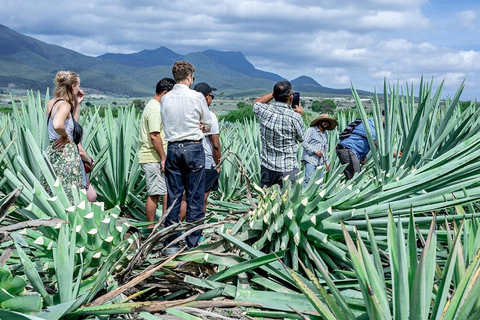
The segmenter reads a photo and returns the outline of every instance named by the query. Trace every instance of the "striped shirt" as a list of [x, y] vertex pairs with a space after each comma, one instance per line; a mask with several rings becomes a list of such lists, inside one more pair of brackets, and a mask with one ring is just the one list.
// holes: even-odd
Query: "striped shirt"
[[261, 165], [272, 171], [281, 172], [287, 172], [292, 170], [298, 168], [297, 154], [298, 148], [298, 142], [303, 142], [304, 138], [304, 124], [301, 115], [293, 111], [288, 104], [280, 102], [275, 102], [271, 104], [263, 104], [258, 102], [253, 105], [253, 110], [260, 123], [260, 132], [262, 144], [261, 161]]
[[[326, 129], [323, 133], [318, 127], [311, 127], [306, 130], [305, 135], [305, 139], [301, 146], [304, 148], [301, 161], [305, 161], [313, 165], [318, 166], [329, 164], [328, 155], [328, 135]], [[318, 151], [322, 152], [322, 157], [318, 157], [315, 153]]]

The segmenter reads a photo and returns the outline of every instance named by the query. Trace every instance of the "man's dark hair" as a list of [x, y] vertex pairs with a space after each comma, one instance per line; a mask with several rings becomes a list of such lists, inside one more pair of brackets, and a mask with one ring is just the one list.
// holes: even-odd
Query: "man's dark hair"
[[281, 102], [287, 102], [289, 98], [293, 93], [293, 91], [291, 83], [287, 81], [281, 81], [276, 83], [273, 89], [273, 96], [276, 101]]
[[171, 91], [176, 82], [173, 79], [169, 78], [163, 78], [157, 83], [156, 88], [156, 93], [157, 95], [162, 93], [164, 91]]
[[193, 65], [186, 61], [176, 61], [172, 69], [172, 73], [175, 80], [177, 82], [184, 80], [188, 77], [188, 75], [192, 74], [195, 72], [195, 68]]

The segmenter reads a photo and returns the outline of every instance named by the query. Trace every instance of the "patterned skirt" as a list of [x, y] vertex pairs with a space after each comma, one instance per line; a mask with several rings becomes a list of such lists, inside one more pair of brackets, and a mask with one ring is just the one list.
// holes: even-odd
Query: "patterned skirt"
[[[83, 164], [80, 158], [77, 147], [74, 143], [68, 143], [61, 149], [53, 149], [53, 140], [51, 145], [47, 147], [46, 151], [55, 174], [62, 184], [63, 189], [67, 195], [69, 200], [73, 204], [72, 186], [75, 186], [79, 189], [84, 188], [84, 183]], [[51, 189], [43, 178], [42, 184], [47, 192], [51, 193]]]

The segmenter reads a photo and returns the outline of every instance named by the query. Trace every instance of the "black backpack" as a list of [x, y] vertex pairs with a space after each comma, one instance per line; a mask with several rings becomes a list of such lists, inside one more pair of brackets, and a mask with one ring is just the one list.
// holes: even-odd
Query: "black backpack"
[[354, 130], [362, 121], [361, 119], [357, 119], [349, 124], [347, 126], [340, 134], [339, 136], [340, 140], [343, 140], [351, 136], [351, 135]]

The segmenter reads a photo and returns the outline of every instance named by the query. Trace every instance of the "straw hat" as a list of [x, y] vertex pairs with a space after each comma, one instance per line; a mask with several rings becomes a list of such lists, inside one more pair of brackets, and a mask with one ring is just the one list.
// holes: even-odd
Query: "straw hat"
[[329, 126], [325, 129], [330, 130], [334, 130], [338, 123], [334, 118], [329, 117], [329, 115], [327, 114], [321, 114], [320, 116], [311, 122], [310, 127], [317, 127], [320, 122], [323, 121], [327, 121], [329, 122]]

